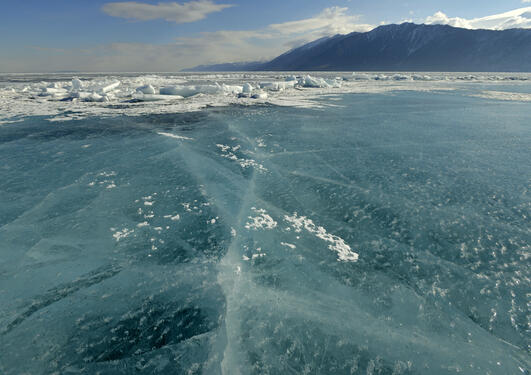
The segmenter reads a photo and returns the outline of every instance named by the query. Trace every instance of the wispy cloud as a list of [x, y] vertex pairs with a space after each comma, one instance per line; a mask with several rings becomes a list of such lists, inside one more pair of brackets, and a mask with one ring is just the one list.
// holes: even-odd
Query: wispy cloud
[[270, 25], [262, 29], [235, 31], [221, 31], [202, 33], [196, 36], [179, 38], [175, 41], [178, 47], [193, 52], [194, 59], [200, 59], [199, 63], [239, 62], [239, 61], [262, 60], [272, 58], [285, 51], [322, 37], [340, 34], [345, 34], [356, 31], [370, 31], [374, 26], [360, 22], [360, 16], [348, 14], [348, 8], [332, 7], [325, 9], [315, 16], [310, 18]]
[[[457, 27], [472, 29], [482, 29], [503, 30], [513, 28], [531, 28], [531, 7], [526, 7], [499, 14], [478, 18], [468, 19], [457, 17], [450, 18], [444, 13], [440, 11], [429, 17], [425, 21], [426, 24], [445, 24]], [[523, 2], [531, 2], [531, 0], [523, 0]]]
[[321, 13], [316, 16], [311, 18], [277, 24], [271, 24], [268, 28], [282, 34], [309, 33], [307, 32], [320, 34], [321, 36], [339, 34], [346, 34], [355, 31], [368, 31], [374, 27], [366, 24], [360, 24], [360, 15], [348, 15], [348, 8], [344, 7], [332, 7], [324, 9]]
[[[37, 62], [45, 58], [51, 70], [110, 71], [173, 71], [201, 64], [266, 60], [273, 58], [290, 49], [319, 38], [340, 33], [344, 34], [356, 31], [370, 31], [374, 26], [361, 22], [361, 16], [350, 14], [348, 8], [332, 7], [325, 9], [313, 17], [283, 23], [273, 24], [259, 29], [243, 30], [223, 30], [211, 32], [205, 32], [189, 36], [177, 37], [173, 43], [166, 44], [130, 43], [115, 43], [94, 47], [89, 50], [72, 49], [60, 54], [52, 51], [40, 51], [41, 57], [34, 60], [28, 59], [22, 62], [13, 63], [13, 70], [22, 70], [31, 71], [39, 68]], [[11, 61], [3, 61], [7, 66]]]
[[217, 4], [210, 0], [196, 0], [183, 3], [172, 2], [170, 3], [159, 3], [155, 5], [137, 2], [114, 2], [105, 4], [101, 9], [110, 16], [145, 21], [149, 20], [162, 19], [170, 22], [181, 23], [188, 23], [198, 21], [204, 19], [208, 14], [218, 12], [233, 6], [229, 4]]
[[273, 58], [289, 49], [322, 37], [341, 33], [345, 34], [355, 31], [366, 31], [372, 29], [374, 26], [360, 22], [360, 16], [350, 15], [347, 8], [332, 7], [325, 9], [315, 16], [310, 18], [270, 25], [260, 29], [248, 30], [223, 30], [211, 32], [205, 32], [190, 36], [177, 37], [173, 44], [157, 45], [134, 43], [115, 43], [107, 47], [104, 53], [100, 53], [93, 66], [98, 66], [98, 70], [109, 70], [114, 68], [107, 66], [122, 61], [132, 70], [170, 71], [201, 64], [265, 60]]

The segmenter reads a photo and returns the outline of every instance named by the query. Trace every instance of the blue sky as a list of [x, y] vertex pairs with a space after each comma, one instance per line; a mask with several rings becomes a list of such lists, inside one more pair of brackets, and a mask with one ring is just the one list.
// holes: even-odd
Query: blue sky
[[365, 31], [384, 23], [397, 23], [408, 20], [418, 23], [426, 22], [429, 16], [433, 22], [458, 25], [470, 25], [469, 20], [531, 6], [531, 0], [407, 0], [403, 1], [387, 0], [198, 0], [115, 2], [100, 0], [3, 0], [0, 21], [0, 71], [55, 71], [66, 70], [89, 71], [176, 71], [196, 64], [267, 59], [300, 44], [325, 35], [355, 31]]

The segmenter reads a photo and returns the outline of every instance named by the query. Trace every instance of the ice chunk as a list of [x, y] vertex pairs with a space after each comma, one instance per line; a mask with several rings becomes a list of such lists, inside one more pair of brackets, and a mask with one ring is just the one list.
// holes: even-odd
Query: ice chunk
[[91, 92], [81, 91], [78, 91], [70, 93], [70, 98], [75, 99], [79, 99], [84, 101], [93, 95], [95, 94]]
[[433, 80], [433, 78], [427, 75], [413, 75], [410, 77], [414, 80], [423, 81], [429, 81]]
[[274, 91], [279, 91], [294, 87], [296, 85], [297, 81], [279, 81], [277, 82], [260, 82], [260, 88], [267, 90]]
[[109, 97], [105, 95], [101, 95], [97, 93], [93, 92], [73, 92], [75, 93], [70, 93], [69, 97], [73, 99], [80, 99], [81, 101], [88, 102], [105, 102], [109, 101]]
[[268, 94], [265, 92], [260, 92], [253, 94], [251, 97], [251, 98], [256, 99], [266, 99], [268, 98]]
[[177, 95], [181, 96], [185, 98], [197, 95], [201, 93], [206, 94], [215, 94], [220, 92], [221, 88], [217, 85], [202, 85], [198, 86], [170, 86], [164, 87], [160, 89], [160, 95]]
[[217, 84], [213, 85], [201, 85], [179, 86], [167, 86], [160, 89], [160, 95], [177, 95], [181, 96], [185, 98], [201, 94], [215, 95], [222, 94], [235, 94], [242, 93], [244, 87], [233, 85], [222, 85]]
[[45, 87], [47, 88], [43, 88], [41, 93], [38, 95], [43, 96], [56, 96], [61, 95], [59, 96], [66, 95], [67, 92], [66, 89], [59, 87], [60, 88], [52, 87]]
[[227, 94], [238, 94], [243, 92], [243, 88], [242, 86], [234, 85], [226, 85], [224, 84], [221, 86], [224, 93]]
[[78, 91], [82, 89], [83, 88], [83, 84], [82, 81], [77, 78], [73, 78], [75, 79], [72, 79], [72, 90]]
[[247, 83], [245, 83], [242, 88], [242, 92], [245, 94], [250, 94], [252, 92], [253, 88], [253, 86], [251, 84]]
[[[159, 91], [161, 95], [179, 95], [184, 97], [185, 96], [190, 96], [189, 92], [184, 92], [182, 88], [182, 86], [168, 86], [164, 87], [161, 87]], [[184, 95], [184, 94], [188, 94], [189, 95]]]
[[410, 80], [413, 78], [411, 76], [402, 74], [387, 75], [383, 74], [380, 74], [376, 76], [375, 75], [374, 80], [385, 81], [405, 81]]
[[102, 94], [103, 92], [104, 94], [114, 90], [120, 86], [121, 82], [119, 81], [114, 81], [114, 82], [108, 85], [103, 87], [101, 90]]
[[364, 73], [361, 73], [353, 72], [351, 77], [346, 77], [346, 80], [360, 80], [365, 81], [370, 80], [373, 78], [369, 75]]
[[306, 75], [299, 80], [299, 85], [303, 87], [314, 88], [321, 88], [340, 87], [340, 83], [338, 81], [334, 80], [326, 80], [323, 78], [313, 77], [309, 75]]
[[410, 76], [401, 74], [396, 74], [392, 76], [392, 80], [399, 81], [406, 80], [410, 80], [411, 78]]
[[167, 95], [149, 94], [145, 94], [141, 92], [135, 92], [132, 96], [133, 99], [138, 101], [149, 102], [165, 100], [179, 100], [183, 99], [183, 97], [178, 95]]
[[150, 94], [152, 95], [156, 93], [156, 92], [153, 86], [149, 84], [141, 86], [137, 88], [136, 87], [136, 91], [144, 94]]

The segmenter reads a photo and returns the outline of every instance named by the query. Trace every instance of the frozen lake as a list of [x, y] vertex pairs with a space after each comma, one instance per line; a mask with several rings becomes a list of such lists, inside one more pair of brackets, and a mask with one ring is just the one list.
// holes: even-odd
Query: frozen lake
[[139, 99], [126, 101], [124, 92], [101, 104], [64, 101], [73, 89], [52, 100], [25, 93], [41, 91], [37, 78], [4, 80], [3, 121], [0, 131], [0, 374], [417, 374], [529, 374], [529, 312], [531, 229], [531, 82], [527, 80], [493, 79], [464, 83], [458, 78], [422, 81], [410, 77], [382, 82], [371, 77], [337, 86], [315, 88], [320, 96], [290, 88], [268, 92], [268, 99], [235, 98], [238, 92], [223, 92], [224, 107], [214, 107], [208, 96], [194, 94], [195, 101], [179, 102], [181, 113], [169, 113], [173, 107], [151, 107]]

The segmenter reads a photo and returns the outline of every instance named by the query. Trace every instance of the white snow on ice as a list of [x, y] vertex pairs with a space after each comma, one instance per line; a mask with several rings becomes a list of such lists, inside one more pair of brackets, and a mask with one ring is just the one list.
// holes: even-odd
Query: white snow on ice
[[500, 91], [483, 91], [476, 94], [471, 95], [474, 96], [487, 99], [507, 101], [512, 101], [531, 102], [531, 94], [527, 93], [504, 92]]
[[258, 209], [252, 206], [251, 210], [258, 215], [254, 217], [250, 216], [248, 217], [249, 221], [245, 224], [245, 228], [249, 230], [254, 230], [265, 229], [269, 230], [273, 229], [277, 227], [277, 222], [273, 220], [273, 218], [263, 209]]
[[162, 132], [158, 132], [157, 134], [172, 138], [184, 140], [193, 140], [193, 138], [177, 135], [172, 133]]
[[[360, 73], [319, 72], [315, 73], [258, 73], [234, 73], [212, 74], [190, 73], [150, 75], [115, 75], [81, 74], [77, 77], [60, 74], [9, 74], [0, 76], [0, 124], [18, 122], [24, 116], [49, 116], [48, 121], [65, 121], [85, 118], [91, 116], [131, 116], [198, 111], [209, 106], [272, 104], [282, 106], [307, 107], [319, 108], [328, 105], [317, 99], [324, 95], [343, 93], [382, 93], [401, 90], [428, 91], [449, 90], [470, 82], [516, 84], [531, 81], [531, 74], [515, 73], [374, 73], [370, 72]], [[529, 101], [527, 94], [514, 95], [496, 95], [489, 92], [485, 94], [491, 99]]]
[[323, 227], [315, 225], [313, 221], [304, 216], [300, 216], [295, 212], [292, 216], [285, 215], [284, 218], [292, 227], [296, 233], [300, 233], [303, 229], [321, 239], [329, 243], [328, 248], [337, 253], [340, 261], [355, 262], [358, 260], [358, 254], [352, 251], [349, 245], [341, 238], [327, 232]]

